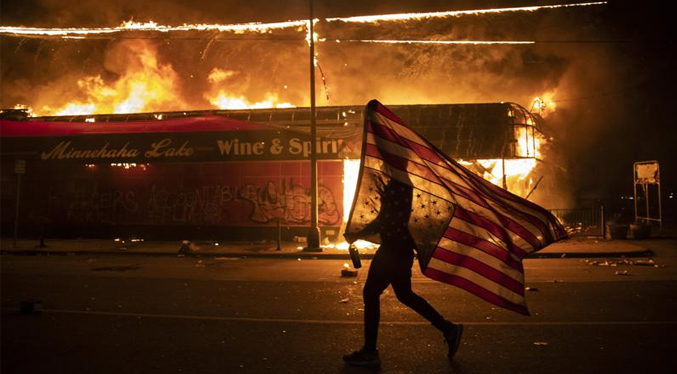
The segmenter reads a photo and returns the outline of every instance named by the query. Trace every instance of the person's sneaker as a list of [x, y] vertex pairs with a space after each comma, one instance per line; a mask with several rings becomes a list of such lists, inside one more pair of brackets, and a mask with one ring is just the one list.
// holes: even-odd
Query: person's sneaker
[[460, 345], [463, 328], [463, 324], [454, 324], [447, 321], [448, 326], [446, 331], [444, 335], [445, 340], [448, 346], [448, 356], [450, 359], [454, 357]]
[[363, 348], [358, 351], [354, 351], [354, 352], [348, 355], [344, 355], [343, 358], [346, 364], [356, 366], [373, 367], [378, 366], [382, 363], [379, 357], [378, 350], [372, 351], [367, 351]]

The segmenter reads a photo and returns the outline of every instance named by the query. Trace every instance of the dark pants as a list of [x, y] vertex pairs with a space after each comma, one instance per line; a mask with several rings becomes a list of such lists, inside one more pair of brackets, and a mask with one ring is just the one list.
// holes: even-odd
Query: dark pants
[[377, 339], [380, 316], [380, 294], [391, 284], [398, 300], [421, 315], [435, 326], [439, 331], [444, 331], [446, 324], [445, 320], [425, 299], [414, 293], [411, 287], [411, 269], [414, 259], [410, 256], [393, 254], [385, 252], [382, 247], [375, 255], [370, 266], [367, 280], [363, 290], [364, 305], [365, 345], [366, 350], [375, 350], [377, 345]]

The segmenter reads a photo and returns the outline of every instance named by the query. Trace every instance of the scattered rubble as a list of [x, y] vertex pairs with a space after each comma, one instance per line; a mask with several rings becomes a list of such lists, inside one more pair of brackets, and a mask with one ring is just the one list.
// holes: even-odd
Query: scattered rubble
[[665, 265], [658, 265], [652, 258], [646, 259], [635, 260], [625, 259], [626, 258], [619, 260], [606, 260], [602, 261], [592, 260], [584, 260], [588, 265], [595, 266], [606, 266], [610, 267], [625, 266], [637, 266], [660, 267], [664, 269]]

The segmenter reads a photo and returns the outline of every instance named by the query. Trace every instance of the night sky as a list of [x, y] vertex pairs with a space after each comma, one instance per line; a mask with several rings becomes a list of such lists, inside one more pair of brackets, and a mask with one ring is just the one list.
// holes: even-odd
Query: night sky
[[[675, 109], [674, 33], [669, 22], [672, 15], [664, 1], [610, 1], [607, 5], [575, 10], [550, 11], [541, 15], [490, 16], [453, 20], [444, 25], [440, 22], [416, 22], [399, 28], [386, 25], [367, 28], [346, 28], [317, 25], [327, 38], [354, 38], [447, 39], [451, 37], [480, 40], [534, 40], [546, 42], [532, 47], [466, 47], [454, 51], [427, 47], [377, 46], [317, 47], [334, 97], [321, 105], [365, 104], [371, 97], [398, 104], [407, 103], [405, 98], [387, 93], [393, 91], [392, 81], [399, 81], [401, 92], [416, 84], [417, 104], [424, 100], [436, 103], [455, 102], [514, 101], [529, 109], [529, 98], [554, 89], [557, 110], [546, 118], [548, 131], [555, 137], [564, 155], [562, 166], [569, 170], [573, 195], [613, 200], [632, 194], [632, 165], [634, 161], [658, 160], [661, 166], [664, 200], [674, 212], [675, 202], [667, 198], [677, 187], [677, 157]], [[160, 24], [270, 22], [308, 18], [307, 1], [183, 1], [177, 0], [145, 1], [4, 0], [1, 5], [1, 26], [66, 27], [97, 27], [116, 26], [131, 19], [138, 21], [152, 20]], [[3, 108], [24, 102], [36, 92], [52, 84], [64, 85], [66, 74], [60, 74], [77, 66], [82, 74], [92, 74], [98, 69], [114, 75], [118, 71], [108, 58], [114, 41], [97, 41], [79, 45], [80, 62], [75, 53], [59, 52], [72, 49], [73, 42], [28, 40], [2, 35], [1, 82]], [[426, 12], [568, 3], [573, 1], [399, 1], [317, 1], [315, 5], [315, 18], [323, 18], [407, 12]], [[237, 65], [236, 58], [224, 51], [231, 47], [241, 56], [244, 47], [222, 43], [211, 59], [199, 60], [197, 65], [183, 60], [172, 60], [179, 75], [187, 71], [208, 73], [208, 64], [222, 63], [226, 58], [231, 69], [243, 69], [252, 63]], [[285, 58], [283, 65], [298, 63], [298, 75], [307, 68], [307, 55], [291, 57], [278, 53], [265, 54], [257, 44], [252, 54], [259, 53], [265, 59]], [[254, 74], [246, 80], [250, 92], [263, 90], [267, 81]], [[398, 64], [397, 69], [373, 68], [379, 61], [391, 66]], [[300, 94], [287, 96], [288, 101], [303, 101], [304, 97]], [[199, 88], [185, 85], [184, 94], [198, 92]], [[187, 101], [191, 110], [205, 103]], [[298, 80], [295, 72], [284, 79]], [[280, 84], [276, 74], [269, 82]], [[346, 81], [366, 83], [344, 85]]]

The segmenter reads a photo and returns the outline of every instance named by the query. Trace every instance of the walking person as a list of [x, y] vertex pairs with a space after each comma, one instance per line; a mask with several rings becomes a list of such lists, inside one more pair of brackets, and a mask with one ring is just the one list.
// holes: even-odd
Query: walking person
[[451, 323], [441, 315], [424, 299], [413, 291], [411, 285], [412, 267], [416, 245], [408, 229], [409, 220], [411, 213], [413, 187], [391, 178], [387, 185], [379, 190], [381, 205], [377, 218], [358, 233], [346, 236], [347, 241], [353, 243], [359, 235], [380, 234], [381, 244], [371, 263], [363, 291], [364, 305], [364, 345], [361, 349], [343, 357], [346, 364], [358, 366], [377, 366], [381, 363], [377, 347], [377, 340], [380, 315], [380, 295], [391, 284], [398, 300], [421, 315], [442, 333], [448, 345], [448, 357], [452, 358], [458, 349], [464, 325]]

